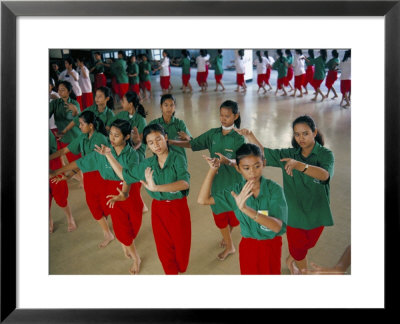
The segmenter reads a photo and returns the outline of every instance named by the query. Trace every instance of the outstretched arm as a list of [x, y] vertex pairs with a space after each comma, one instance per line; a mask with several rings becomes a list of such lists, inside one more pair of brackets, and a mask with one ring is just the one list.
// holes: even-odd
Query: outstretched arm
[[204, 155], [203, 154], [203, 158], [209, 163], [210, 168], [201, 186], [198, 197], [197, 202], [202, 205], [212, 205], [216, 204], [214, 199], [211, 195], [211, 190], [212, 184], [216, 174], [218, 173], [218, 171], [220, 164], [219, 159], [215, 158], [211, 158]]
[[98, 145], [95, 145], [94, 151], [105, 156], [116, 174], [121, 180], [124, 180], [122, 172], [123, 168], [121, 165], [114, 157], [111, 153], [111, 149], [103, 144], [102, 143], [100, 148]]
[[141, 180], [140, 182], [145, 186], [145, 188], [151, 191], [156, 192], [173, 192], [185, 190], [189, 189], [189, 183], [183, 180], [179, 180], [171, 183], [159, 185], [156, 185], [154, 181], [153, 176], [154, 170], [152, 170], [149, 166], [145, 171], [145, 177], [146, 181]]

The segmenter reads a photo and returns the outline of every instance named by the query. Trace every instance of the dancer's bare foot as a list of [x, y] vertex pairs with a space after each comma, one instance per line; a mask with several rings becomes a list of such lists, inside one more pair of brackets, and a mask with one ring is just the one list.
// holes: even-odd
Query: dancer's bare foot
[[232, 254], [236, 251], [233, 245], [232, 246], [230, 249], [227, 248], [222, 252], [217, 255], [217, 259], [221, 261], [225, 260], [228, 256]]
[[299, 95], [296, 97], [301, 98], [303, 97], [303, 95]]
[[148, 212], [148, 207], [144, 204], [143, 203], [143, 208], [142, 213], [144, 213]]
[[225, 243], [224, 239], [222, 239], [219, 245], [221, 248], [224, 247], [226, 247], [226, 243]]
[[132, 257], [127, 248], [124, 244], [121, 243], [121, 246], [123, 250], [124, 254], [127, 259], [132, 259]]
[[331, 98], [333, 100], [337, 98], [339, 96], [336, 95]]
[[294, 97], [295, 97], [295, 94], [293, 94], [289, 96]]
[[327, 97], [325, 96], [323, 96], [321, 100], [322, 103]]
[[77, 229], [77, 227], [75, 222], [73, 218], [72, 219], [68, 221], [68, 232], [71, 232]]
[[294, 258], [290, 255], [289, 255], [286, 260], [286, 263], [291, 274], [301, 274], [301, 273], [297, 266], [296, 266]]
[[316, 101], [316, 98], [315, 97], [310, 100], [312, 101]]
[[139, 273], [140, 269], [140, 267], [141, 261], [139, 257], [133, 259], [133, 263], [129, 271], [131, 273], [129, 274], [135, 275]]
[[49, 232], [52, 233], [53, 233], [54, 229], [53, 221], [54, 220], [50, 219], [49, 224]]
[[103, 248], [105, 247], [115, 238], [113, 234], [111, 232], [108, 234], [104, 234], [105, 240], [99, 244], [99, 248]]

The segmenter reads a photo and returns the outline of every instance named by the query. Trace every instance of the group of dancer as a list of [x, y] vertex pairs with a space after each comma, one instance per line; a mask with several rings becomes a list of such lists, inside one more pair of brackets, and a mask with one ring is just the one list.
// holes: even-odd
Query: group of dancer
[[[307, 253], [317, 242], [325, 226], [333, 225], [329, 201], [330, 181], [334, 171], [334, 154], [325, 147], [321, 133], [310, 116], [300, 116], [292, 122], [293, 131], [292, 148], [272, 149], [262, 145], [251, 130], [240, 128], [241, 120], [238, 104], [231, 100], [224, 101], [216, 111], [220, 118], [221, 126], [207, 130], [202, 134], [193, 136], [183, 121], [175, 116], [176, 100], [171, 94], [162, 94], [160, 102], [161, 116], [147, 124], [145, 110], [136, 91], [129, 90], [121, 96], [122, 111], [115, 115], [111, 108], [113, 100], [110, 88], [99, 86], [95, 92], [94, 104], [81, 111], [79, 102], [71, 98], [73, 88], [70, 82], [59, 81], [58, 94], [54, 92], [50, 80], [50, 93], [49, 116], [55, 120], [50, 133], [50, 205], [53, 198], [64, 211], [68, 221], [68, 231], [76, 230], [77, 226], [69, 208], [67, 179], [83, 172], [83, 185], [89, 210], [103, 231], [104, 238], [98, 246], [103, 248], [116, 238], [121, 243], [125, 256], [133, 261], [129, 273], [139, 274], [141, 259], [135, 245], [141, 226], [143, 213], [148, 210], [142, 199], [140, 190], [143, 185], [152, 199], [151, 212], [152, 226], [158, 257], [166, 274], [184, 273], [188, 267], [191, 244], [191, 222], [187, 199], [190, 187], [190, 177], [185, 149], [196, 151], [208, 150], [209, 155], [202, 155], [209, 167], [197, 198], [199, 204], [210, 205], [214, 220], [221, 233], [222, 239], [220, 245], [224, 250], [216, 256], [222, 261], [236, 252], [231, 233], [239, 225], [242, 238], [239, 246], [240, 274], [281, 274], [282, 235], [286, 232], [290, 255], [286, 261], [291, 273], [300, 273], [307, 269]], [[265, 165], [281, 168], [283, 175], [283, 187], [261, 175]], [[107, 222], [107, 216], [111, 216], [113, 233]], [[55, 230], [50, 213], [50, 233]], [[147, 145], [151, 153], [146, 159]]]
[[[182, 91], [191, 93], [193, 88], [190, 82], [191, 74], [191, 59], [189, 50], [181, 50], [181, 58], [175, 61], [171, 60], [168, 50], [162, 50], [162, 60], [157, 62], [158, 66], [153, 68], [146, 54], [141, 54], [138, 61], [136, 55], [130, 56], [127, 63], [124, 51], [118, 51], [118, 58], [113, 63], [106, 63], [102, 61], [100, 52], [95, 53], [95, 64], [90, 70], [85, 66], [83, 58], [77, 58], [77, 72], [73, 67], [74, 62], [72, 58], [65, 59], [65, 70], [56, 77], [61, 81], [65, 80], [71, 82], [74, 93], [81, 107], [85, 108], [93, 105], [92, 92], [92, 87], [90, 82], [89, 73], [94, 73], [94, 92], [101, 86], [106, 86], [105, 67], [109, 67], [112, 77], [111, 88], [115, 96], [121, 99], [128, 90], [135, 91], [140, 98], [150, 98], [152, 89], [151, 75], [159, 71], [160, 75], [160, 85], [163, 94], [170, 93], [173, 87], [170, 81], [171, 73], [170, 65], [182, 67]], [[298, 98], [308, 94], [307, 84], [309, 84], [315, 89], [313, 101], [316, 101], [319, 94], [323, 102], [332, 90], [333, 94], [332, 100], [339, 96], [333, 86], [338, 77], [338, 71], [340, 71], [340, 90], [343, 95], [339, 106], [349, 107], [351, 98], [351, 50], [346, 50], [341, 63], [337, 49], [331, 51], [332, 58], [328, 60], [327, 50], [321, 48], [319, 57], [314, 56], [314, 50], [308, 50], [308, 56], [303, 55], [303, 50], [297, 48], [293, 57], [292, 50], [287, 49], [284, 54], [279, 48], [276, 52], [276, 59], [269, 55], [268, 51], [256, 51], [256, 58], [252, 64], [256, 66], [257, 76], [258, 92], [263, 88], [264, 94], [273, 89], [270, 83], [271, 70], [277, 70], [277, 84], [275, 95], [281, 90], [284, 96], [288, 95], [286, 87], [294, 98], [299, 91]], [[208, 90], [208, 76], [209, 68], [213, 66], [216, 86], [214, 91], [226, 91], [222, 80], [224, 72], [223, 63], [223, 50], [217, 50], [217, 54], [212, 60], [206, 49], [201, 49], [196, 59], [197, 72], [196, 79], [202, 93]], [[246, 92], [245, 69], [246, 61], [244, 49], [235, 51], [235, 60], [231, 62], [236, 71], [236, 92], [241, 91]], [[325, 95], [321, 90], [321, 86], [324, 80], [328, 91]], [[57, 72], [57, 67], [55, 63], [54, 68]]]

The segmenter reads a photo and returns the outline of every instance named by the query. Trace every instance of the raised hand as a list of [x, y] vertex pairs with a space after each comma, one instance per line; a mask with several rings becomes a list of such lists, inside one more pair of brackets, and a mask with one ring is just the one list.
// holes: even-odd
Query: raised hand
[[140, 141], [141, 143], [140, 135], [136, 126], [132, 128], [131, 133], [131, 140], [134, 145], [137, 145]]
[[154, 170], [152, 170], [149, 166], [145, 171], [145, 177], [146, 181], [141, 180], [140, 182], [145, 186], [145, 188], [151, 191], [157, 191], [157, 186], [154, 181], [153, 176]]
[[220, 165], [220, 160], [217, 158], [212, 158], [205, 155], [202, 155], [202, 157], [206, 160], [210, 167], [210, 168], [215, 169], [219, 169]]
[[62, 181], [67, 180], [67, 177], [63, 174], [56, 176], [52, 177], [50, 173], [51, 182], [56, 184]]
[[105, 156], [106, 155], [111, 153], [111, 148], [108, 147], [103, 144], [101, 144], [101, 147], [95, 144], [94, 151], [95, 151], [100, 154]]
[[253, 195], [252, 188], [253, 190], [254, 185], [254, 181], [247, 181], [246, 183], [239, 194], [237, 195], [235, 192], [231, 191], [231, 195], [233, 196], [238, 207], [241, 211], [246, 207], [246, 202], [249, 197]]
[[178, 134], [180, 140], [185, 140], [190, 141], [191, 139], [189, 135], [182, 131], [179, 131]]
[[296, 169], [298, 162], [299, 161], [289, 158], [284, 158], [279, 161], [284, 162], [286, 162], [285, 166], [285, 170], [288, 175], [293, 176], [293, 169]]
[[247, 136], [251, 135], [252, 133], [252, 131], [244, 128], [239, 129], [235, 128], [233, 129], [239, 134], [246, 137]]
[[109, 208], [113, 208], [115, 203], [118, 201], [123, 201], [127, 199], [127, 198], [120, 188], [117, 187], [117, 191], [120, 193], [117, 195], [107, 195], [106, 198], [110, 198], [106, 203], [106, 204]]
[[77, 107], [74, 104], [70, 103], [65, 103], [64, 106], [67, 111], [68, 111], [68, 110], [72, 112], [73, 115], [79, 114], [78, 113]]
[[224, 164], [229, 165], [231, 164], [231, 161], [222, 154], [217, 152], [214, 154], [218, 155], [220, 163], [220, 164]]

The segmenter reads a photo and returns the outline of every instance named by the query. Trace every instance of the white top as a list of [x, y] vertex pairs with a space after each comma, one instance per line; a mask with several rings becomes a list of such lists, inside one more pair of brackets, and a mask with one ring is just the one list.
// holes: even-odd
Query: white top
[[161, 61], [161, 65], [160, 76], [164, 76], [162, 77], [169, 76], [170, 74], [169, 70], [170, 62], [170, 61], [168, 57], [166, 57]]
[[238, 54], [235, 59], [235, 63], [236, 73], [239, 74], [245, 74], [245, 68], [244, 55], [242, 60]]
[[[50, 117], [49, 121], [49, 125], [50, 129], [54, 129], [57, 128], [56, 123], [55, 125], [54, 114]], [[54, 98], [53, 100], [50, 96], [53, 96], [51, 95], [58, 97], [56, 98], [60, 98], [59, 94], [57, 92], [53, 91], [49, 94], [49, 103], [50, 102], [54, 100]]]
[[275, 61], [273, 57], [272, 56], [268, 56], [268, 60], [270, 65], [271, 65], [269, 68], [273, 69], [272, 68], [272, 64], [273, 65]]
[[349, 58], [345, 61], [340, 63], [338, 68], [341, 72], [340, 80], [351, 80], [351, 58]]
[[204, 57], [203, 58], [200, 54], [196, 59], [197, 69], [198, 72], [206, 72], [206, 66], [208, 59], [209, 61], [210, 55], [208, 54]]
[[258, 57], [257, 57], [254, 62], [256, 66], [257, 74], [266, 74], [267, 68], [267, 66], [269, 63], [268, 59], [266, 57], [262, 56], [262, 61], [261, 63]]
[[294, 75], [297, 76], [301, 75], [306, 73], [305, 68], [305, 59], [304, 55], [295, 54], [294, 56], [293, 67]]
[[74, 74], [77, 79], [77, 81], [70, 75], [67, 74], [67, 72], [69, 71], [65, 70], [60, 74], [59, 79], [61, 81], [67, 81], [71, 83], [73, 92], [76, 96], [80, 96], [82, 95], [82, 91], [79, 85], [79, 75], [74, 69], [70, 72], [68, 73], [73, 74]]
[[87, 77], [85, 78], [80, 68], [78, 66], [77, 70], [79, 74], [79, 78], [78, 82], [81, 89], [83, 93], [91, 93], [92, 91], [92, 86], [91, 81], [89, 75], [89, 71], [87, 67], [85, 66], [82, 68], [85, 70]]

